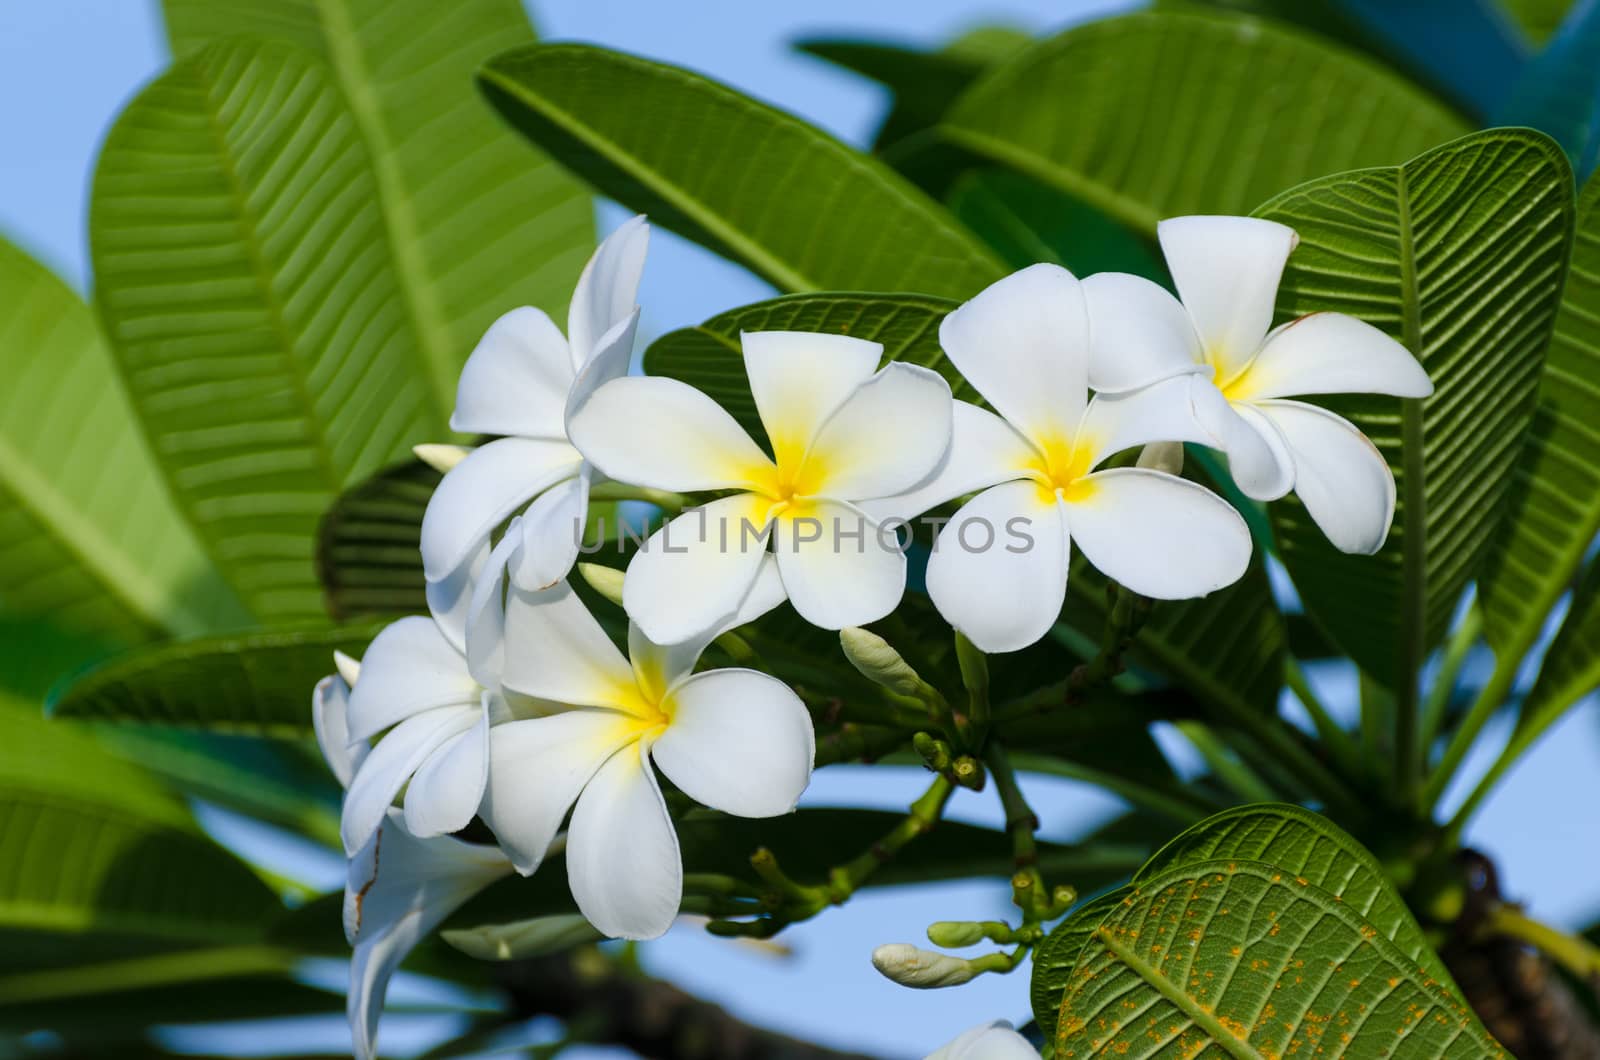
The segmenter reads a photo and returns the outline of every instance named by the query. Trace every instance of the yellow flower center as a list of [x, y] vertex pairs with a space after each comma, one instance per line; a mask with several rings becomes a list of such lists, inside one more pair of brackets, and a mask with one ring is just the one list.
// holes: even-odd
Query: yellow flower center
[[1249, 382], [1250, 370], [1248, 366], [1231, 377], [1224, 376], [1221, 360], [1208, 352], [1206, 360], [1212, 371], [1212, 380], [1226, 399], [1232, 402], [1246, 399], [1251, 389]]
[[748, 477], [755, 483], [758, 493], [774, 503], [771, 515], [785, 514], [793, 517], [804, 514], [810, 500], [818, 494], [826, 478], [824, 463], [813, 454], [808, 459], [805, 453], [791, 446], [780, 447], [778, 457], [774, 464], [758, 468]]
[[1094, 456], [1094, 447], [1079, 440], [1078, 444], [1056, 437], [1041, 441], [1038, 454], [1032, 457], [1022, 470], [1039, 487], [1040, 503], [1049, 504], [1058, 496], [1070, 502], [1083, 501], [1093, 494], [1096, 486], [1088, 477]]

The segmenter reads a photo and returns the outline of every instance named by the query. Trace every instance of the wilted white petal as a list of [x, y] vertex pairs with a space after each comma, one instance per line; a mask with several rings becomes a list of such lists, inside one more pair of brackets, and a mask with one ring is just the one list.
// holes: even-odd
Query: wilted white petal
[[841, 501], [811, 501], [802, 509], [804, 515], [783, 514], [774, 523], [774, 550], [787, 597], [807, 623], [833, 630], [870, 623], [884, 617], [897, 606], [905, 590], [906, 560], [892, 527], [880, 534], [879, 525], [860, 508]]
[[574, 374], [566, 340], [543, 310], [522, 306], [503, 315], [490, 326], [464, 365], [459, 380], [455, 410], [450, 421], [451, 429], [468, 434], [510, 435], [564, 442], [563, 411]]
[[421, 528], [421, 548], [425, 576], [434, 582], [446, 578], [485, 540], [499, 523], [541, 491], [578, 473], [581, 455], [567, 442], [524, 438], [502, 438], [477, 449], [442, 479], [426, 507]]
[[407, 616], [386, 627], [374, 639], [363, 657], [360, 678], [350, 693], [349, 730], [352, 739], [367, 739], [405, 718], [424, 710], [448, 705], [475, 704], [478, 700], [478, 685], [469, 674], [465, 657], [449, 642], [436, 623], [424, 616]]
[[506, 722], [493, 727], [490, 733], [490, 770], [481, 814], [520, 873], [528, 876], [538, 868], [573, 802], [602, 763], [637, 736], [637, 726], [625, 715], [606, 709], [568, 710], [546, 717]]
[[875, 498], [905, 491], [927, 480], [944, 460], [951, 444], [953, 402], [949, 385], [937, 372], [917, 366], [894, 361], [857, 389], [823, 421], [805, 455], [798, 477], [817, 494], [847, 500]]
[[565, 581], [548, 589], [532, 593], [514, 588], [507, 594], [505, 625], [506, 653], [503, 684], [513, 691], [543, 699], [580, 706], [601, 706], [631, 709], [638, 697], [631, 668], [626, 659]]
[[1391, 470], [1373, 443], [1349, 421], [1318, 407], [1299, 402], [1275, 400], [1254, 405], [1281, 432], [1292, 455], [1295, 469], [1294, 489], [1315, 522], [1336, 548], [1351, 554], [1374, 554], [1383, 547], [1393, 518], [1396, 501], [1396, 487]]
[[670, 690], [665, 707], [672, 721], [652, 746], [652, 758], [669, 780], [697, 802], [739, 817], [770, 817], [791, 811], [810, 780], [815, 748], [811, 717], [795, 692], [774, 677], [747, 669], [718, 669], [691, 676]]
[[404, 821], [409, 832], [423, 838], [459, 831], [472, 821], [483, 798], [489, 759], [490, 710], [488, 693], [484, 693], [478, 721], [471, 728], [443, 743], [417, 769], [406, 788], [404, 803]]
[[1162, 220], [1158, 226], [1158, 237], [1181, 299], [1194, 322], [1209, 361], [1216, 367], [1215, 382], [1224, 386], [1246, 367], [1265, 339], [1272, 321], [1278, 288], [1286, 261], [1298, 240], [1292, 228], [1268, 220], [1234, 216], [1191, 216]]
[[968, 1030], [946, 1045], [928, 1056], [925, 1060], [1038, 1060], [1039, 1054], [1027, 1040], [1013, 1029], [1010, 1023], [1002, 1020], [979, 1026]]
[[390, 811], [381, 828], [350, 861], [344, 900], [344, 920], [347, 937], [354, 947], [346, 1006], [357, 1060], [371, 1060], [375, 1055], [378, 1026], [388, 982], [407, 954], [451, 913], [480, 890], [511, 871], [511, 864], [499, 850], [442, 837], [421, 840], [405, 832], [398, 811]]
[[883, 345], [846, 336], [808, 332], [742, 332], [741, 343], [752, 395], [773, 450], [781, 461], [799, 461], [830, 414], [873, 375], [883, 354]]
[[951, 444], [938, 469], [927, 481], [908, 492], [876, 500], [863, 501], [860, 506], [876, 519], [911, 519], [928, 510], [955, 498], [1015, 477], [1021, 470], [1040, 460], [1038, 450], [1002, 418], [989, 411], [963, 401], [954, 401]]
[[770, 480], [772, 463], [740, 425], [709, 396], [678, 380], [662, 377], [623, 377], [604, 384], [571, 410], [567, 423], [572, 442], [593, 465], [611, 479], [654, 488], [678, 491], [695, 491], [728, 488], [754, 488]]
[[521, 547], [513, 554], [510, 565], [511, 580], [521, 589], [536, 590], [547, 588], [568, 575], [578, 556], [587, 522], [590, 473], [586, 465], [577, 475], [550, 488], [533, 501], [522, 515], [520, 522]]
[[1159, 599], [1180, 599], [1202, 596], [1233, 583], [1247, 570], [1252, 544], [1246, 523], [1232, 506], [1202, 486], [1174, 476], [1139, 468], [1118, 468], [1094, 473], [1084, 480], [1085, 489], [1073, 493], [1064, 501], [1071, 541], [1098, 570], [1138, 594]]
[[341, 819], [341, 835], [347, 854], [355, 854], [377, 830], [391, 804], [419, 767], [451, 738], [472, 728], [482, 715], [477, 708], [457, 706], [436, 708], [410, 717], [396, 725], [378, 741], [354, 775], [345, 798]]
[[1067, 527], [1055, 495], [1031, 481], [1015, 481], [999, 484], [977, 495], [957, 512], [940, 533], [927, 568], [927, 589], [941, 615], [980, 649], [989, 653], [1015, 651], [1042, 639], [1060, 615], [1067, 583]]
[[676, 834], [648, 761], [648, 748], [643, 741], [626, 747], [610, 757], [583, 789], [569, 824], [566, 857], [571, 890], [578, 907], [594, 925], [608, 936], [640, 940], [658, 937], [666, 932], [677, 914], [682, 899], [683, 871]]
[[1034, 441], [1052, 437], [1071, 438], [1087, 398], [1089, 337], [1087, 313], [1080, 284], [1070, 272], [1052, 264], [1033, 265], [993, 284], [942, 320], [939, 341], [952, 362], [993, 408]]
[[1180, 374], [1205, 370], [1200, 340], [1187, 310], [1169, 291], [1146, 278], [1124, 273], [1099, 273], [1082, 280], [1090, 324], [1089, 386], [1102, 395], [1134, 390]]
[[486, 535], [477, 547], [454, 569], [441, 580], [425, 580], [425, 597], [431, 614], [448, 641], [460, 652], [466, 652], [466, 633], [474, 587], [482, 575], [491, 550], [490, 540]]
[[719, 627], [737, 612], [755, 582], [766, 549], [769, 501], [753, 494], [739, 494], [719, 499], [678, 516], [656, 531], [630, 561], [623, 587], [625, 609], [632, 620], [657, 644], [678, 644]]
[[599, 245], [580, 275], [569, 306], [568, 325], [573, 367], [581, 368], [594, 352], [604, 335], [634, 312], [638, 289], [648, 248], [650, 229], [643, 215], [637, 215], [624, 222]]
[[336, 674], [322, 678], [315, 687], [313, 698], [313, 727], [318, 744], [330, 769], [343, 787], [347, 787], [369, 750], [365, 742], [353, 741], [349, 735], [348, 714], [349, 687], [341, 676]]
[[1257, 400], [1315, 394], [1368, 393], [1418, 398], [1433, 394], [1433, 386], [1421, 364], [1406, 348], [1372, 325], [1343, 314], [1325, 312], [1306, 315], [1273, 331], [1249, 369], [1227, 388], [1231, 400]]

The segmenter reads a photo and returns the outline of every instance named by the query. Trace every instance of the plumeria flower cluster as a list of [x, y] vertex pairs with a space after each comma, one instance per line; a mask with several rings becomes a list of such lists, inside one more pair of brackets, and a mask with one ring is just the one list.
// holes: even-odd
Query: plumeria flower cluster
[[[985, 404], [958, 400], [940, 373], [884, 358], [882, 345], [846, 336], [787, 332], [744, 333], [741, 356], [761, 430], [757, 439], [709, 396], [675, 379], [629, 375], [648, 226], [635, 217], [600, 245], [573, 292], [566, 337], [541, 311], [522, 307], [496, 321], [463, 368], [452, 427], [496, 438], [474, 449], [431, 445], [422, 455], [446, 472], [428, 507], [420, 538], [430, 615], [402, 618], [377, 636], [360, 662], [343, 657], [314, 695], [316, 729], [331, 768], [347, 788], [341, 827], [350, 867], [345, 926], [355, 949], [349, 1007], [358, 1056], [371, 1057], [386, 982], [409, 948], [481, 888], [512, 873], [531, 874], [560, 849], [576, 907], [604, 935], [647, 940], [668, 930], [683, 900], [683, 861], [658, 774], [690, 801], [733, 815], [762, 818], [791, 812], [809, 783], [815, 748], [811, 717], [793, 689], [757, 669], [698, 667], [712, 641], [787, 602], [807, 622], [834, 631], [883, 619], [907, 592], [907, 521], [956, 501], [927, 559], [926, 591], [941, 615], [981, 651], [1006, 653], [1038, 642], [1059, 619], [1074, 551], [1129, 591], [1159, 600], [1199, 597], [1232, 583], [1247, 570], [1253, 545], [1244, 520], [1226, 500], [1177, 474], [1184, 442], [1222, 450], [1241, 491], [1264, 501], [1294, 490], [1337, 547], [1361, 553], [1380, 548], [1394, 511], [1394, 481], [1379, 454], [1350, 422], [1290, 396], [1355, 391], [1424, 397], [1432, 387], [1410, 353], [1366, 323], [1318, 313], [1270, 331], [1277, 285], [1296, 237], [1287, 227], [1245, 218], [1180, 218], [1159, 232], [1182, 302], [1141, 278], [1107, 273], [1081, 281], [1059, 266], [1035, 265], [998, 282], [944, 318], [939, 339], [950, 362]], [[630, 559], [619, 596], [627, 621], [610, 632], [567, 582], [587, 526], [591, 486], [605, 479], [642, 497], [684, 493], [701, 502], [662, 524]], [[935, 1056], [1005, 1058], [1035, 1054], [1007, 1026], [972, 1030]], [[481, 820], [493, 846], [454, 837]]]

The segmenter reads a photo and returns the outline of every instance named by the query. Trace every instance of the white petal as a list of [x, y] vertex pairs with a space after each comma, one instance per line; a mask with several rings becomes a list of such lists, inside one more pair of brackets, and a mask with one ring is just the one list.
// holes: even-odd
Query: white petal
[[417, 839], [407, 833], [392, 810], [381, 829], [351, 861], [343, 906], [347, 936], [355, 948], [351, 964], [347, 1009], [356, 1057], [367, 1060], [375, 1056], [377, 1030], [389, 979], [412, 948], [479, 890], [512, 870], [509, 861], [495, 848], [464, 843], [451, 838]]
[[1081, 285], [1071, 273], [1055, 265], [1041, 264], [1024, 269], [992, 285], [942, 320], [939, 340], [953, 363], [994, 409], [1035, 442], [1053, 438], [1071, 439], [1087, 399], [1088, 321]]
[[1057, 621], [1064, 601], [1067, 578], [1067, 543], [1065, 523], [1055, 497], [1030, 481], [1010, 481], [985, 490], [960, 508], [939, 534], [927, 568], [927, 589], [942, 617], [982, 650], [991, 653], [1014, 651], [1029, 646], [1043, 637]]
[[807, 332], [742, 332], [741, 343], [752, 395], [773, 450], [781, 461], [799, 461], [830, 414], [875, 373], [883, 352], [883, 345], [845, 336]]
[[467, 610], [465, 634], [469, 672], [481, 687], [498, 689], [503, 675], [505, 654], [505, 612], [504, 589], [508, 565], [515, 550], [521, 547], [520, 518], [511, 520], [504, 535], [491, 552], [478, 579]]
[[331, 770], [342, 786], [347, 787], [369, 750], [365, 741], [352, 741], [349, 734], [348, 719], [348, 703], [350, 690], [344, 679], [336, 674], [322, 678], [315, 687], [313, 698], [313, 726], [318, 745]]
[[1298, 402], [1273, 400], [1255, 406], [1282, 434], [1292, 455], [1295, 469], [1294, 489], [1312, 517], [1335, 547], [1346, 553], [1368, 555], [1380, 551], [1387, 537], [1396, 505], [1396, 487], [1392, 472], [1374, 444], [1346, 419], [1318, 407]]
[[908, 492], [876, 500], [865, 501], [860, 506], [877, 520], [910, 519], [949, 500], [1015, 477], [1020, 469], [1031, 466], [1039, 459], [1038, 451], [1015, 428], [994, 413], [963, 401], [954, 401], [951, 444], [942, 463], [927, 481]]
[[812, 721], [803, 703], [789, 687], [769, 675], [746, 669], [721, 669], [690, 676], [670, 691], [667, 705], [672, 721], [651, 748], [652, 757], [664, 774], [687, 795], [704, 805], [741, 817], [770, 817], [790, 812], [809, 783], [815, 751]]
[[1235, 216], [1188, 216], [1160, 221], [1157, 234], [1179, 294], [1196, 327], [1209, 360], [1217, 368], [1216, 381], [1224, 385], [1245, 368], [1260, 347], [1271, 326], [1279, 283], [1288, 257], [1298, 240], [1292, 228], [1271, 221]]
[[1419, 398], [1433, 394], [1433, 386], [1421, 364], [1407, 349], [1377, 328], [1358, 319], [1338, 313], [1315, 313], [1288, 323], [1273, 332], [1248, 370], [1227, 389], [1232, 400], [1257, 400], [1313, 394], [1367, 393]]
[[774, 524], [774, 550], [787, 596], [801, 617], [815, 626], [834, 630], [871, 623], [890, 613], [899, 603], [905, 587], [907, 561], [892, 527], [880, 535], [878, 524], [856, 505], [829, 500], [808, 502], [798, 517], [792, 511], [779, 517]]
[[1088, 464], [1092, 468], [1118, 452], [1156, 442], [1194, 442], [1215, 447], [1219, 441], [1201, 420], [1196, 400], [1208, 393], [1220, 399], [1214, 385], [1200, 376], [1185, 374], [1133, 391], [1116, 395], [1097, 394], [1086, 409], [1075, 444], [1090, 453]]
[[510, 565], [511, 580], [520, 588], [532, 591], [547, 588], [568, 575], [579, 554], [587, 521], [590, 473], [585, 464], [579, 474], [550, 488], [533, 501], [522, 515], [520, 522], [521, 547], [513, 554]]
[[425, 597], [431, 614], [443, 634], [458, 651], [465, 652], [467, 624], [475, 585], [482, 575], [491, 551], [489, 538], [485, 536], [477, 547], [454, 569], [441, 580], [425, 580]]
[[581, 368], [598, 347], [601, 337], [635, 311], [638, 289], [647, 252], [650, 229], [642, 214], [624, 222], [600, 244], [586, 265], [575, 287], [569, 308], [568, 326], [573, 366]]
[[1200, 485], [1165, 473], [1137, 468], [1118, 468], [1090, 474], [1084, 484], [1092, 488], [1064, 500], [1071, 540], [1098, 570], [1137, 593], [1158, 599], [1182, 599], [1202, 596], [1233, 583], [1246, 572], [1252, 547], [1247, 524], [1232, 506]]
[[399, 723], [379, 740], [352, 779], [344, 803], [341, 818], [341, 834], [347, 854], [355, 854], [377, 830], [393, 801], [419, 767], [439, 748], [453, 737], [472, 728], [482, 715], [480, 710], [467, 707], [443, 707], [418, 714]]
[[629, 562], [623, 586], [624, 605], [629, 617], [656, 644], [678, 644], [720, 626], [736, 613], [756, 579], [766, 547], [769, 502], [753, 494], [735, 494], [683, 513], [655, 532]]
[[352, 739], [365, 740], [407, 717], [424, 710], [447, 705], [476, 704], [480, 689], [467, 670], [466, 660], [429, 617], [411, 616], [393, 622], [376, 636], [363, 657], [361, 675], [350, 695], [349, 730]]
[[761, 557], [760, 570], [736, 613], [730, 618], [697, 636], [673, 645], [663, 645], [650, 641], [638, 625], [630, 623], [628, 656], [640, 688], [659, 698], [680, 678], [690, 673], [707, 646], [721, 634], [758, 619], [783, 602], [787, 598], [774, 555], [767, 553]]
[[472, 821], [483, 798], [489, 761], [488, 748], [490, 725], [489, 695], [485, 692], [477, 723], [472, 728], [444, 743], [422, 763], [410, 780], [404, 797], [404, 817], [407, 829], [414, 835], [425, 838], [459, 831]]
[[1143, 387], [1181, 373], [1205, 371], [1199, 337], [1187, 310], [1168, 290], [1143, 277], [1120, 273], [1100, 273], [1082, 280], [1090, 324], [1089, 385], [1100, 394], [1118, 393]]
[[628, 718], [610, 710], [571, 710], [545, 717], [507, 722], [494, 727], [490, 734], [490, 773], [482, 808], [484, 819], [521, 874], [529, 875], [537, 869], [574, 801], [602, 763], [637, 736], [637, 728]]
[[639, 310], [634, 311], [602, 335], [596, 348], [585, 363], [579, 367], [577, 378], [568, 394], [564, 415], [569, 422], [574, 411], [587, 401], [598, 388], [616, 379], [627, 376], [631, 365], [634, 340], [639, 318]]
[[437, 581], [447, 577], [515, 510], [543, 490], [579, 472], [580, 454], [564, 441], [503, 438], [476, 449], [443, 478], [430, 499], [422, 521], [421, 548], [426, 578]]
[[929, 1056], [925, 1060], [1038, 1060], [1039, 1053], [1005, 1021], [997, 1021], [968, 1030]]
[[693, 491], [727, 488], [751, 488], [770, 479], [772, 463], [733, 418], [707, 395], [680, 381], [663, 377], [626, 377], [607, 382], [573, 408], [567, 421], [572, 441], [589, 461], [604, 474], [615, 480], [666, 490]]
[[825, 496], [850, 500], [877, 498], [909, 490], [928, 479], [944, 460], [951, 444], [953, 404], [949, 385], [936, 371], [894, 361], [849, 396], [822, 424], [806, 453], [798, 478]]
[[451, 429], [465, 433], [518, 436], [564, 441], [563, 412], [574, 373], [566, 339], [542, 310], [522, 306], [503, 315], [489, 327], [461, 370]]
[[1281, 434], [1246, 402], [1230, 403], [1211, 382], [1197, 379], [1195, 393], [1198, 419], [1217, 440], [1209, 444], [1226, 452], [1230, 476], [1241, 492], [1254, 499], [1268, 501], [1284, 496], [1293, 485], [1293, 464]]
[[530, 696], [578, 706], [603, 706], [630, 709], [636, 704], [637, 694], [633, 674], [627, 661], [566, 581], [533, 594], [513, 587], [507, 595], [505, 625], [506, 660], [503, 681], [506, 688]]
[[682, 898], [683, 870], [676, 834], [647, 759], [648, 748], [641, 742], [624, 748], [609, 758], [584, 789], [572, 814], [566, 855], [571, 891], [580, 910], [598, 930], [612, 937], [649, 940], [665, 933], [677, 914]]

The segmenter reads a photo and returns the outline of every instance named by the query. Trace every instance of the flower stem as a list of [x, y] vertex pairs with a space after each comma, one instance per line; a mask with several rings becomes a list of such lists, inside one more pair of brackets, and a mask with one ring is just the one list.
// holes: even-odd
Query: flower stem
[[1568, 934], [1527, 916], [1514, 904], [1498, 904], [1487, 912], [1480, 928], [1480, 935], [1510, 937], [1524, 942], [1543, 953], [1584, 982], [1592, 982], [1600, 977], [1600, 949], [1581, 937]]
[[1448, 640], [1438, 672], [1423, 702], [1421, 726], [1421, 736], [1424, 753], [1438, 735], [1462, 669], [1483, 630], [1484, 621], [1481, 609], [1474, 603]]
[[1498, 662], [1493, 672], [1450, 740], [1442, 757], [1430, 776], [1422, 792], [1419, 808], [1428, 811], [1436, 806], [1487, 722], [1504, 703], [1513, 686], [1520, 661], [1520, 655]]

